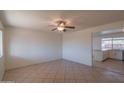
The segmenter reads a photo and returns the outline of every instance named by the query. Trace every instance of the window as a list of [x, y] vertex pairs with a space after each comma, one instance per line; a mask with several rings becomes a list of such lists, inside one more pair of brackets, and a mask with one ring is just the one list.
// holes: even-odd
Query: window
[[112, 38], [103, 38], [102, 41], [102, 50], [111, 50], [112, 48]]
[[0, 57], [2, 57], [2, 50], [3, 52], [2, 47], [2, 31], [0, 31]]
[[124, 48], [124, 38], [122, 37], [118, 38], [113, 38], [113, 49], [119, 49], [123, 50]]
[[110, 50], [115, 49], [124, 50], [124, 37], [121, 37], [117, 38], [103, 38], [102, 41], [102, 50]]

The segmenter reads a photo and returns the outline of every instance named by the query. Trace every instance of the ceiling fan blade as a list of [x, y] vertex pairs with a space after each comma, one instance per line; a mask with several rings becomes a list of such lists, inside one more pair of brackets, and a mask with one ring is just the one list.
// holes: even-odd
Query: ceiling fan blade
[[55, 28], [50, 31], [54, 31], [58, 29], [56, 28]]
[[49, 27], [52, 26], [50, 27], [55, 27], [57, 25], [48, 25]]
[[75, 26], [65, 26], [65, 28], [75, 29]]

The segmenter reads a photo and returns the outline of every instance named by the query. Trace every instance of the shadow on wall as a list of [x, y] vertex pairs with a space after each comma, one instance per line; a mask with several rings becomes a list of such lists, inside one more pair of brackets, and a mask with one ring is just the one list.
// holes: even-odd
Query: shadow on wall
[[38, 59], [34, 59], [28, 58], [30, 59], [26, 58], [23, 58], [15, 56], [10, 56], [7, 60], [7, 65], [6, 63], [7, 69], [10, 69], [17, 68], [30, 65], [40, 63], [51, 61], [55, 60], [59, 60], [54, 58], [49, 59], [51, 58]]
[[5, 70], [3, 58], [2, 56], [0, 59], [0, 80], [2, 80], [4, 73]]

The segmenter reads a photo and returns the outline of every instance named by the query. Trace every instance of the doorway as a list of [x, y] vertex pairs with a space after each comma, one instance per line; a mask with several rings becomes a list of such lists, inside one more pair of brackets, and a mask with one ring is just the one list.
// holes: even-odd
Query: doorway
[[115, 30], [110, 30], [106, 31], [98, 32], [93, 33], [93, 46], [92, 44], [93, 48], [92, 48], [93, 50], [93, 66], [96, 67], [97, 67], [109, 70], [115, 72], [122, 74], [124, 74], [124, 32], [120, 29], [113, 29]]

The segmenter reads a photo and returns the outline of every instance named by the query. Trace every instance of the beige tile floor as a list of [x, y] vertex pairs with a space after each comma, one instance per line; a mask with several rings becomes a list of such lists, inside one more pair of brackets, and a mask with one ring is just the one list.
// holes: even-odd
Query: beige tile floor
[[95, 67], [95, 68], [81, 64], [65, 60], [56, 60], [58, 61], [54, 61], [42, 63], [34, 65], [24, 67], [10, 70], [6, 71], [5, 75], [4, 76], [4, 81], [13, 81], [17, 83], [95, 83], [106, 82], [110, 83], [114, 82], [114, 83], [118, 82], [120, 83], [124, 82], [124, 75], [121, 75], [117, 73], [111, 72], [107, 70], [98, 68]]
[[119, 72], [117, 73], [124, 74], [124, 61], [117, 60], [113, 59], [109, 59], [103, 62], [94, 62], [96, 61], [93, 62], [94, 66], [95, 66], [106, 69], [110, 71]]

